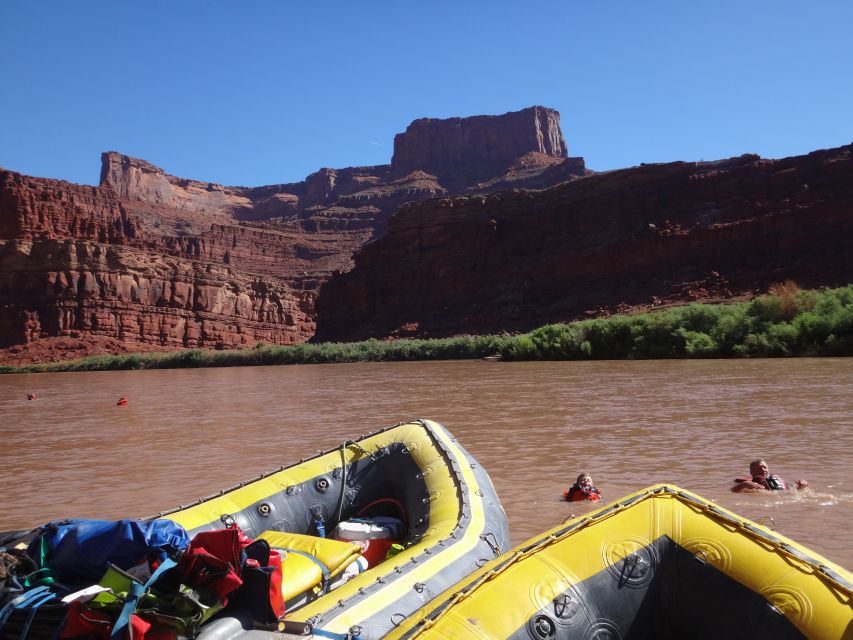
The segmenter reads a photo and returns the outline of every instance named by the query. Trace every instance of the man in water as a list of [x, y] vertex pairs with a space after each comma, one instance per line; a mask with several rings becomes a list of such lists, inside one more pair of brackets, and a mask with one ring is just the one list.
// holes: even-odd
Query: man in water
[[[767, 463], [762, 459], [758, 459], [750, 462], [750, 470], [751, 478], [735, 478], [736, 483], [731, 490], [735, 492], [775, 490], [787, 490], [792, 488], [780, 477], [770, 473]], [[808, 481], [800, 479], [796, 481], [796, 489], [801, 490], [808, 486]]]
[[582, 500], [596, 501], [601, 500], [600, 494], [593, 484], [591, 476], [587, 473], [582, 473], [578, 475], [575, 483], [563, 494], [566, 501], [584, 501]]

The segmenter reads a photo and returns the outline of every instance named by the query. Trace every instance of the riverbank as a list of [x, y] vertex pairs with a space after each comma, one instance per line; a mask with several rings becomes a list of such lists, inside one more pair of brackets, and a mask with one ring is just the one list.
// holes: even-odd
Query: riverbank
[[467, 359], [534, 360], [561, 360], [829, 356], [853, 356], [853, 286], [827, 290], [800, 290], [789, 283], [773, 288], [770, 294], [745, 302], [722, 304], [693, 304], [633, 315], [617, 315], [562, 324], [547, 325], [525, 334], [509, 335], [461, 336], [437, 339], [368, 340], [355, 343], [308, 343], [292, 346], [259, 345], [251, 349], [218, 351], [193, 349], [161, 353], [138, 353], [89, 357], [76, 360], [19, 366], [0, 366], [0, 373], [22, 373], [296, 364]]

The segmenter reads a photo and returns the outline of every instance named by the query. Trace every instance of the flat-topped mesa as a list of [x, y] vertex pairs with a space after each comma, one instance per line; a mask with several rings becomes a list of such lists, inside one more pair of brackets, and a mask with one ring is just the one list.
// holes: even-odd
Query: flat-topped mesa
[[465, 118], [436, 119], [426, 118], [414, 120], [404, 132], [395, 136], [392, 169], [397, 175], [420, 169], [441, 176], [453, 171], [463, 170], [466, 175], [489, 175], [510, 166], [521, 157], [530, 153], [537, 153], [556, 158], [567, 158], [567, 146], [560, 127], [560, 117], [558, 111], [540, 106], [535, 106], [498, 116], [477, 116]]
[[[80, 334], [98, 350], [101, 338], [135, 349], [148, 345], [165, 348], [251, 345], [260, 340], [278, 345], [305, 341], [315, 332], [314, 300], [323, 281], [352, 267], [351, 256], [368, 242], [384, 236], [388, 222], [401, 205], [425, 199], [519, 188], [541, 189], [587, 174], [582, 158], [568, 158], [557, 111], [534, 106], [518, 113], [449, 120], [417, 120], [399, 137], [395, 158], [397, 171], [389, 164], [341, 168], [322, 168], [298, 182], [260, 186], [229, 186], [174, 176], [150, 162], [111, 151], [103, 154], [100, 187], [91, 187], [0, 170], [0, 362], [53, 357], [52, 347], [35, 347], [38, 343]], [[63, 357], [82, 356], [75, 342]]]
[[560, 128], [558, 111], [536, 106], [498, 116], [479, 116], [464, 118], [414, 120], [405, 132], [395, 137], [394, 157], [391, 165], [321, 169], [298, 182], [257, 187], [231, 186], [177, 177], [149, 162], [112, 151], [103, 153], [100, 186], [125, 202], [140, 202], [158, 209], [159, 215], [174, 218], [176, 214], [190, 213], [213, 217], [210, 222], [224, 223], [235, 220], [294, 219], [317, 207], [342, 206], [346, 209], [370, 205], [376, 208], [376, 227], [381, 234], [385, 219], [402, 203], [431, 197], [518, 187], [541, 188], [585, 174], [583, 158], [567, 158], [567, 146]]

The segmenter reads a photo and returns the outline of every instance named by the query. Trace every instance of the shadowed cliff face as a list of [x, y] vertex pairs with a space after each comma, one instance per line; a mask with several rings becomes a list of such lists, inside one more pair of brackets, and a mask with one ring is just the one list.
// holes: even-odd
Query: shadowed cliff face
[[770, 284], [791, 278], [804, 287], [843, 285], [853, 281], [853, 167], [850, 146], [774, 161], [748, 155], [720, 162], [657, 164], [593, 175], [542, 191], [513, 190], [486, 196], [447, 198], [406, 205], [391, 220], [387, 234], [355, 255], [355, 269], [324, 284], [315, 307], [319, 318], [315, 340], [349, 340], [398, 335], [429, 336], [530, 329], [550, 322], [565, 321], [622, 310], [696, 300], [718, 300], [765, 291]]
[[[335, 273], [351, 269], [351, 255], [372, 239], [383, 236], [390, 215], [403, 204], [437, 196], [484, 192], [515, 186], [539, 188], [586, 174], [582, 158], [567, 158], [557, 112], [539, 106], [503, 116], [419, 121], [398, 137], [402, 145], [390, 165], [320, 170], [301, 182], [257, 187], [230, 187], [173, 176], [151, 163], [112, 152], [103, 153], [100, 187], [90, 187], [0, 170], [0, 343], [13, 351], [0, 354], [0, 361], [39, 360], [38, 344], [45, 339], [74, 336], [110, 339], [132, 348], [235, 347], [264, 342], [289, 345], [312, 337], [315, 325], [313, 304], [320, 285]], [[417, 148], [429, 140], [429, 153], [419, 158]], [[74, 356], [85, 355], [85, 348], [74, 350]]]

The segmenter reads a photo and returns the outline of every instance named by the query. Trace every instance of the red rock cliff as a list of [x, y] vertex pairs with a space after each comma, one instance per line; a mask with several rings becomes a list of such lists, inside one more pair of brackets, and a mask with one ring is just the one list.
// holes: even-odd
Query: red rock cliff
[[395, 173], [404, 174], [417, 169], [431, 173], [447, 180], [460, 172], [470, 181], [495, 175], [513, 164], [519, 158], [531, 152], [554, 158], [567, 158], [567, 147], [560, 128], [559, 113], [551, 109], [537, 106], [499, 116], [479, 116], [467, 118], [427, 119], [414, 120], [404, 133], [395, 136], [392, 168]]
[[317, 302], [318, 325], [315, 340], [352, 340], [393, 335], [444, 335], [530, 329], [548, 322], [567, 321], [636, 305], [655, 306], [670, 301], [725, 298], [752, 293], [789, 278], [806, 287], [853, 283], [853, 160], [850, 146], [774, 161], [748, 155], [720, 162], [655, 164], [589, 176], [539, 192], [515, 190], [484, 196], [439, 199], [406, 205], [391, 220], [387, 234], [355, 255], [355, 269], [324, 284]]
[[[23, 344], [32, 352], [28, 359], [38, 360], [38, 342], [60, 336], [101, 337], [137, 349], [252, 345], [257, 341], [286, 344], [307, 340], [314, 332], [313, 302], [320, 285], [334, 274], [351, 268], [351, 255], [368, 241], [382, 235], [390, 215], [402, 204], [436, 196], [487, 191], [499, 186], [545, 186], [586, 173], [581, 158], [567, 158], [556, 112], [539, 107], [495, 118], [456, 119], [455, 129], [415, 126], [422, 141], [428, 133], [432, 140], [429, 161], [441, 168], [466, 163], [470, 177], [440, 176], [415, 166], [416, 158], [402, 154], [395, 170], [390, 165], [320, 170], [301, 182], [257, 187], [232, 187], [177, 177], [146, 161], [111, 152], [103, 153], [100, 187], [88, 187], [0, 170], [0, 347], [12, 345], [0, 361], [20, 361]], [[442, 162], [441, 148], [453, 156]]]
[[4, 313], [0, 328], [7, 343], [31, 342], [38, 335], [31, 335], [35, 326], [40, 334], [56, 336], [87, 334], [112, 337], [131, 345], [157, 344], [174, 347], [252, 346], [258, 341], [287, 344], [300, 341], [312, 333], [314, 326], [311, 310], [312, 297], [296, 294], [278, 279], [261, 277], [221, 266], [166, 256], [135, 248], [68, 239], [60, 240], [12, 241], [0, 244], [0, 261], [4, 265], [0, 280], [0, 298], [4, 303]]
[[72, 237], [109, 243], [124, 244], [140, 234], [140, 227], [127, 211], [115, 194], [91, 187], [61, 181], [30, 177], [9, 171], [0, 170], [0, 239], [29, 239], [49, 237]]

